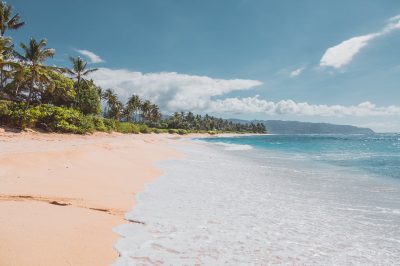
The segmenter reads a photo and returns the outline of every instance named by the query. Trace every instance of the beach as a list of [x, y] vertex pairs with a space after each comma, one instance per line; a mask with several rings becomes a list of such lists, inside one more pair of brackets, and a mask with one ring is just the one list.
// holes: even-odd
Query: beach
[[[92, 135], [47, 134], [34, 132], [0, 132], [0, 265], [160, 265], [259, 265], [280, 264], [303, 265], [396, 265], [399, 256], [400, 184], [397, 178], [397, 150], [399, 141], [396, 136], [296, 136], [262, 135], [258, 136], [227, 134], [213, 138], [208, 135], [142, 134], [96, 133]], [[356, 147], [369, 168], [361, 167], [359, 163], [348, 165]], [[370, 168], [369, 160], [379, 160], [384, 157], [387, 167]], [[372, 153], [363, 149], [366, 139], [377, 149]], [[312, 151], [307, 147], [310, 137], [321, 149]], [[348, 164], [338, 164], [339, 159]], [[346, 150], [341, 145], [351, 147]], [[376, 169], [382, 170], [378, 176]]]
[[0, 265], [110, 265], [119, 255], [113, 247], [119, 236], [112, 231], [114, 227], [128, 222], [124, 219], [124, 214], [134, 206], [134, 196], [143, 189], [144, 184], [151, 181], [162, 173], [153, 165], [156, 161], [181, 157], [182, 153], [175, 151], [171, 146], [179, 137], [167, 134], [146, 134], [132, 135], [97, 133], [92, 135], [48, 134], [33, 132], [14, 133], [2, 131], [0, 135]]

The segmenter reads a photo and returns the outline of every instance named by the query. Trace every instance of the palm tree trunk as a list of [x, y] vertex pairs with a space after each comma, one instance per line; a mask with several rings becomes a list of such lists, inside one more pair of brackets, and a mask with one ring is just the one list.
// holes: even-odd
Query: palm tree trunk
[[26, 109], [28, 109], [31, 101], [32, 93], [32, 87], [30, 87], [29, 92], [28, 98], [27, 101]]
[[3, 65], [0, 70], [0, 92], [4, 90], [3, 74]]
[[28, 96], [26, 109], [28, 109], [30, 105], [32, 95], [34, 83], [34, 79], [32, 77], [31, 85], [29, 89], [29, 94]]

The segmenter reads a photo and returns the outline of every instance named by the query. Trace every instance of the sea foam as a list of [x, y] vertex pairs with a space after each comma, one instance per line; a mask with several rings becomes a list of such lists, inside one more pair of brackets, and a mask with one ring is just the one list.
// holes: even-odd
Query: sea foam
[[400, 256], [400, 185], [378, 180], [360, 171], [350, 172], [346, 169], [289, 158], [274, 153], [256, 150], [226, 151], [224, 146], [211, 144], [199, 145], [186, 145], [179, 148], [187, 154], [184, 159], [161, 162], [157, 166], [164, 171], [164, 175], [146, 187], [145, 191], [137, 195], [135, 209], [126, 216], [132, 223], [119, 226], [114, 230], [122, 236], [114, 247], [122, 254], [114, 265], [146, 265], [150, 264], [183, 265], [268, 265], [272, 264], [309, 265], [396, 265]]

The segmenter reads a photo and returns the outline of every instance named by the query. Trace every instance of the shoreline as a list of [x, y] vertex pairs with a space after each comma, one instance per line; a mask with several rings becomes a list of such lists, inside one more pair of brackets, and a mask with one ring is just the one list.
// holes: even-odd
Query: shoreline
[[115, 265], [129, 265], [168, 264], [180, 265], [255, 264], [314, 264], [318, 265], [345, 264], [350, 261], [360, 265], [393, 264], [398, 260], [399, 218], [398, 208], [400, 185], [368, 177], [365, 173], [327, 164], [320, 164], [311, 157], [300, 158], [294, 154], [281, 153], [263, 149], [246, 151], [231, 149], [212, 143], [204, 145], [192, 143], [175, 147], [186, 155], [183, 159], [158, 162], [157, 166], [163, 171], [163, 175], [152, 182], [138, 195], [134, 209], [127, 214], [127, 218], [142, 222], [120, 226], [115, 230], [123, 236], [115, 246], [122, 254]]
[[7, 265], [77, 265], [109, 265], [117, 259], [118, 253], [113, 247], [119, 237], [112, 229], [117, 226], [128, 222], [124, 217], [125, 213], [131, 211], [135, 203], [135, 194], [141, 191], [146, 183], [150, 182], [160, 175], [161, 171], [154, 167], [155, 162], [167, 159], [178, 158], [183, 155], [170, 146], [175, 140], [169, 135], [144, 134], [136, 135], [115, 133], [111, 134], [77, 135], [44, 133], [18, 133], [0, 132], [0, 141], [0, 221], [0, 265]]
[[[25, 265], [29, 264], [52, 265], [57, 261], [57, 265], [108, 265], [115, 261], [119, 255], [113, 246], [121, 236], [112, 231], [114, 227], [130, 222], [125, 219], [125, 214], [134, 209], [137, 193], [142, 191], [145, 185], [161, 175], [161, 171], [155, 166], [155, 162], [183, 158], [183, 154], [172, 147], [180, 140], [185, 139], [226, 136], [243, 136], [243, 134], [219, 134], [213, 135], [194, 133], [186, 135], [151, 134], [96, 133], [89, 135], [46, 133], [33, 131], [17, 133], [0, 128], [0, 214], [0, 265]], [[24, 256], [20, 255], [20, 250], [24, 250]]]

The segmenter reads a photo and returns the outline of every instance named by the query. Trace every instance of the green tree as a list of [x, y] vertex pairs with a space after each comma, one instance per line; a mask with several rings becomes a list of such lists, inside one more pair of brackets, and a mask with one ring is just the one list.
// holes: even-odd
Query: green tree
[[99, 89], [93, 82], [91, 79], [90, 81], [82, 82], [79, 86], [75, 83], [76, 89], [76, 94], [74, 103], [74, 107], [79, 110], [84, 114], [93, 114], [97, 115], [100, 114], [101, 110], [100, 100]]
[[53, 57], [55, 53], [54, 49], [49, 48], [45, 48], [47, 43], [45, 39], [43, 39], [38, 42], [33, 38], [31, 38], [28, 45], [21, 43], [20, 45], [24, 52], [24, 54], [19, 56], [25, 61], [26, 65], [29, 70], [29, 74], [26, 79], [28, 86], [27, 109], [32, 101], [32, 98], [38, 94], [45, 89], [46, 84], [51, 83], [51, 79], [48, 75], [46, 70], [50, 69], [59, 71], [61, 69], [53, 67], [45, 66], [43, 64], [48, 57]]
[[14, 30], [18, 29], [24, 25], [25, 23], [21, 21], [20, 15], [17, 12], [14, 16], [13, 13], [13, 7], [9, 5], [4, 1], [0, 1], [0, 35], [3, 36], [7, 30]]
[[16, 62], [10, 62], [9, 60], [13, 54], [13, 46], [10, 39], [3, 36], [7, 30], [17, 30], [25, 24], [21, 19], [19, 13], [13, 14], [13, 6], [9, 5], [4, 1], [0, 1], [0, 46], [1, 52], [0, 50], [1, 55], [0, 76], [0, 97], [3, 92], [6, 80], [10, 77], [9, 73], [10, 74], [13, 67], [18, 66]]
[[21, 67], [20, 63], [12, 60], [13, 55], [14, 51], [13, 49], [13, 45], [10, 38], [4, 37], [0, 37], [0, 96], [5, 93], [4, 92], [4, 88], [7, 81], [9, 79], [13, 76], [13, 72], [17, 69]]
[[144, 122], [149, 121], [150, 116], [151, 106], [152, 105], [150, 101], [148, 100], [147, 100], [143, 102], [140, 109], [141, 109], [141, 113], [142, 121]]
[[71, 57], [69, 58], [72, 64], [72, 69], [69, 69], [67, 70], [69, 74], [70, 74], [75, 78], [76, 78], [77, 83], [77, 87], [79, 87], [81, 83], [82, 80], [86, 80], [83, 78], [88, 75], [88, 74], [98, 70], [97, 68], [89, 69], [87, 69], [87, 62], [83, 60], [79, 57], [73, 58], [75, 57]]
[[151, 104], [149, 114], [149, 120], [152, 125], [156, 125], [157, 121], [158, 123], [161, 117], [161, 113], [158, 106], [155, 104]]
[[141, 100], [138, 95], [132, 95], [128, 100], [127, 104], [126, 105], [125, 112], [127, 116], [127, 121], [132, 121], [132, 117], [135, 122], [138, 120], [137, 119], [138, 113], [140, 109], [142, 104]]
[[[62, 74], [51, 70], [46, 70], [47, 74], [50, 78], [52, 82], [47, 86], [43, 93], [41, 97], [41, 102], [46, 103], [53, 104], [57, 106], [62, 106], [71, 107], [76, 101], [75, 97], [77, 93], [74, 88], [74, 83], [71, 79], [66, 77]], [[92, 106], [85, 102], [86, 108]]]
[[112, 89], [108, 89], [105, 91], [103, 96], [106, 102], [107, 108], [106, 106], [105, 116], [112, 119], [119, 120], [121, 117], [123, 113], [123, 104], [119, 101], [117, 96], [113, 90]]

